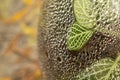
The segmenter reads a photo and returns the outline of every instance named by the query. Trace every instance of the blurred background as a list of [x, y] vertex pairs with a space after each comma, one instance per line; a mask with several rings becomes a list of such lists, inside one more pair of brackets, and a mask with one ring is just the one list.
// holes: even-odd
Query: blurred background
[[40, 9], [42, 2], [42, 0], [0, 0], [0, 80], [40, 80], [42, 77], [42, 73], [40, 69], [39, 68], [39, 63], [37, 49], [37, 28], [39, 23], [39, 19]]

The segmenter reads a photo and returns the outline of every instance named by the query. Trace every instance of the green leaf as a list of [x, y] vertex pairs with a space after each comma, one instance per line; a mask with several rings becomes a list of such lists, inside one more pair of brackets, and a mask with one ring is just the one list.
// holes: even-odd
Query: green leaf
[[96, 16], [94, 10], [92, 8], [92, 4], [91, 0], [74, 0], [74, 11], [76, 19], [76, 22], [72, 25], [71, 30], [70, 34], [69, 32], [69, 37], [67, 43], [68, 43], [67, 45], [69, 50], [78, 50], [82, 48], [87, 42], [90, 38], [94, 32], [93, 28], [94, 28], [96, 23], [95, 22]]
[[93, 34], [94, 32], [95, 31], [91, 29], [87, 29], [86, 27], [81, 26], [77, 23], [76, 22], [72, 25], [71, 30], [71, 31], [69, 35], [68, 42], [68, 49], [71, 50], [77, 50], [81, 49], [90, 38]]
[[[114, 3], [110, 0], [101, 0], [103, 1], [97, 0], [74, 0], [74, 12], [76, 20], [77, 23], [75, 23], [72, 25], [71, 32], [70, 31], [68, 39], [68, 43], [67, 45], [69, 50], [78, 50], [82, 48], [92, 35], [94, 31], [98, 32], [102, 32], [103, 34], [106, 33], [110, 34], [110, 36], [114, 36], [119, 37], [120, 35], [119, 30], [120, 32], [119, 26], [120, 21], [119, 14], [116, 14], [119, 12], [110, 11], [116, 6], [111, 3]], [[116, 8], [115, 10], [117, 11], [118, 9]], [[120, 4], [117, 2], [116, 2], [116, 3]], [[83, 29], [85, 30], [82, 30]]]
[[115, 61], [109, 58], [103, 59], [95, 63], [81, 72], [80, 75], [77, 76], [78, 80], [120, 80], [120, 54]]
[[85, 27], [89, 29], [95, 27], [96, 15], [96, 13], [93, 8], [94, 2], [93, 4], [92, 0], [74, 0], [74, 11], [76, 19], [76, 20], [79, 24], [80, 25]]

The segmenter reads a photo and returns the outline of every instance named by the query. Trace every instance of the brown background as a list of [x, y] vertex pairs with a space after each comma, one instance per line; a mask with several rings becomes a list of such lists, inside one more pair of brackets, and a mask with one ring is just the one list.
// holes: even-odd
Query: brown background
[[39, 63], [37, 49], [37, 44], [36, 46], [37, 40], [36, 38], [37, 34], [37, 29], [39, 22], [40, 7], [42, 3], [42, 0], [0, 0], [0, 80], [40, 80], [38, 79], [42, 78], [42, 73], [40, 69], [39, 68]]

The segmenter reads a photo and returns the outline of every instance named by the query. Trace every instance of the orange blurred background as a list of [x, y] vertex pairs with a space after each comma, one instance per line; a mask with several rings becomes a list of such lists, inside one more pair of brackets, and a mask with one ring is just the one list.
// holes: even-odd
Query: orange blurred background
[[42, 3], [42, 0], [0, 0], [0, 80], [40, 80], [42, 77], [42, 73], [40, 69], [39, 68], [39, 64], [37, 48], [37, 28], [39, 24], [39, 21], [40, 7]]

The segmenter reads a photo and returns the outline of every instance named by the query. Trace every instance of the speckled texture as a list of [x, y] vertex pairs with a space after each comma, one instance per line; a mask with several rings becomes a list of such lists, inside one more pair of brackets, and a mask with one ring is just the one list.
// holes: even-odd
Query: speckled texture
[[95, 32], [94, 34], [91, 38], [86, 44], [80, 51], [69, 51], [66, 46], [67, 46], [66, 40], [67, 42], [67, 37], [71, 25], [74, 21], [75, 20], [73, 10], [73, 0], [44, 0], [44, 4], [42, 8], [43, 10], [41, 15], [42, 15], [40, 19], [40, 23], [38, 39], [40, 58], [41, 63], [43, 70], [45, 73], [46, 79], [44, 80], [75, 80], [75, 76], [83, 69], [87, 67], [95, 61], [105, 57], [111, 57], [115, 58], [118, 54], [117, 53], [120, 49], [120, 40], [119, 38], [112, 35], [106, 34], [107, 33]]

